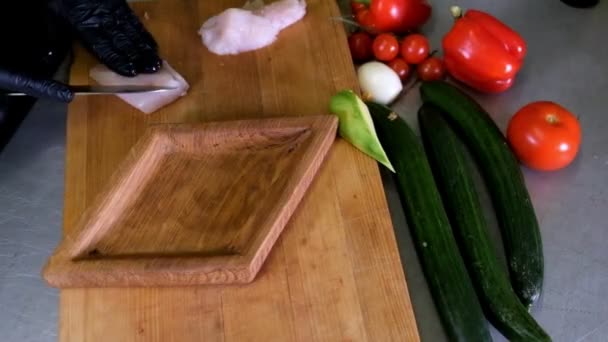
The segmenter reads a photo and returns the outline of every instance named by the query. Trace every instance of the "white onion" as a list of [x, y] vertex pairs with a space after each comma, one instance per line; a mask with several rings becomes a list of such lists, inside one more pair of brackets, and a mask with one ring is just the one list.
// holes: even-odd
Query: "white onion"
[[358, 76], [361, 89], [365, 98], [375, 102], [387, 105], [395, 99], [403, 89], [402, 83], [398, 75], [395, 71], [385, 64], [377, 61], [372, 61], [361, 65], [358, 69]]

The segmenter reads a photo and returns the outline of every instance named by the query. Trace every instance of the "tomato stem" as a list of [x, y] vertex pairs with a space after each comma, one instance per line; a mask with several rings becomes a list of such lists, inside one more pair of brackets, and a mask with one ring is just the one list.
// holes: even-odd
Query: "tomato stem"
[[407, 92], [408, 92], [416, 86], [421, 82], [421, 79], [418, 77], [416, 77], [415, 81], [406, 88], [404, 89], [406, 93]]
[[346, 17], [332, 17], [331, 19], [337, 20], [354, 26], [361, 29], [366, 30], [366, 31], [371, 30], [371, 28], [364, 26], [350, 19], [344, 18]]
[[371, 0], [353, 0], [354, 2], [361, 3], [366, 5], [370, 5], [371, 4]]
[[555, 124], [559, 122], [559, 120], [556, 116], [552, 114], [548, 114], [546, 117], [546, 121], [551, 124]]

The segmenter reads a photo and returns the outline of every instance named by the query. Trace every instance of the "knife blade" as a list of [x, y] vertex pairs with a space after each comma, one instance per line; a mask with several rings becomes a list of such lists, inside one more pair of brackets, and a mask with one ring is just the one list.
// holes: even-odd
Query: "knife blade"
[[[177, 87], [155, 86], [122, 85], [118, 86], [109, 86], [87, 85], [73, 85], [69, 88], [74, 92], [75, 95], [111, 95], [124, 94], [147, 93], [154, 93], [168, 91], [178, 89]], [[15, 96], [26, 96], [27, 94], [19, 92], [0, 93], [0, 95]]]

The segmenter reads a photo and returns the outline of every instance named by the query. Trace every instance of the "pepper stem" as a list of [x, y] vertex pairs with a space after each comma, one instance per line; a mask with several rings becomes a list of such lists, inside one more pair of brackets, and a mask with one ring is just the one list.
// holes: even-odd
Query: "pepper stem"
[[463, 13], [462, 8], [461, 8], [458, 6], [451, 6], [450, 9], [450, 11], [454, 19], [458, 19], [461, 18]]

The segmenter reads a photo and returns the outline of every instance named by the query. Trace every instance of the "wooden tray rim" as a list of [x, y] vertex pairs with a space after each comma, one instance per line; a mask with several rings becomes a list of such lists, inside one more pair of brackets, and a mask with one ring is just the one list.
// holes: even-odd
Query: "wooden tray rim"
[[[310, 127], [313, 132], [310, 143], [299, 162], [309, 164], [306, 169], [294, 176], [287, 187], [294, 188], [301, 184], [306, 189], [319, 169], [336, 136], [338, 120], [335, 115], [322, 114], [303, 116], [281, 116], [261, 118], [189, 123], [155, 123], [149, 125], [144, 133], [132, 147], [109, 178], [106, 184], [87, 207], [77, 222], [73, 233], [64, 236], [43, 268], [42, 275], [44, 279], [50, 286], [63, 288], [76, 287], [97, 287], [154, 286], [173, 286], [215, 284], [241, 284], [253, 281], [274, 244], [306, 191], [298, 194], [292, 192], [291, 199], [296, 205], [287, 205], [282, 209], [288, 213], [275, 210], [275, 217], [283, 215], [284, 219], [275, 221], [274, 225], [268, 226], [266, 234], [257, 234], [253, 247], [244, 255], [217, 256], [211, 257], [168, 257], [139, 258], [143, 260], [154, 260], [155, 270], [135, 269], [133, 259], [95, 259], [75, 260], [74, 254], [77, 244], [86, 245], [86, 241], [80, 242], [82, 237], [92, 233], [90, 222], [96, 209], [106, 207], [105, 201], [110, 198], [115, 187], [107, 185], [127, 182], [126, 176], [147, 150], [151, 148], [158, 131], [181, 129], [194, 130], [222, 130], [241, 125], [262, 129], [297, 127]], [[230, 265], [231, 276], [215, 269], [221, 264]], [[151, 282], [147, 280], [153, 274], [162, 274], [162, 280]], [[321, 153], [318, 163], [314, 163], [315, 149], [320, 149]], [[202, 273], [209, 275], [204, 282], [196, 275]], [[102, 283], [94, 280], [101, 275], [107, 279]], [[117, 271], [123, 272], [123, 277], [114, 277]], [[176, 259], [183, 267], [175, 269]]]

